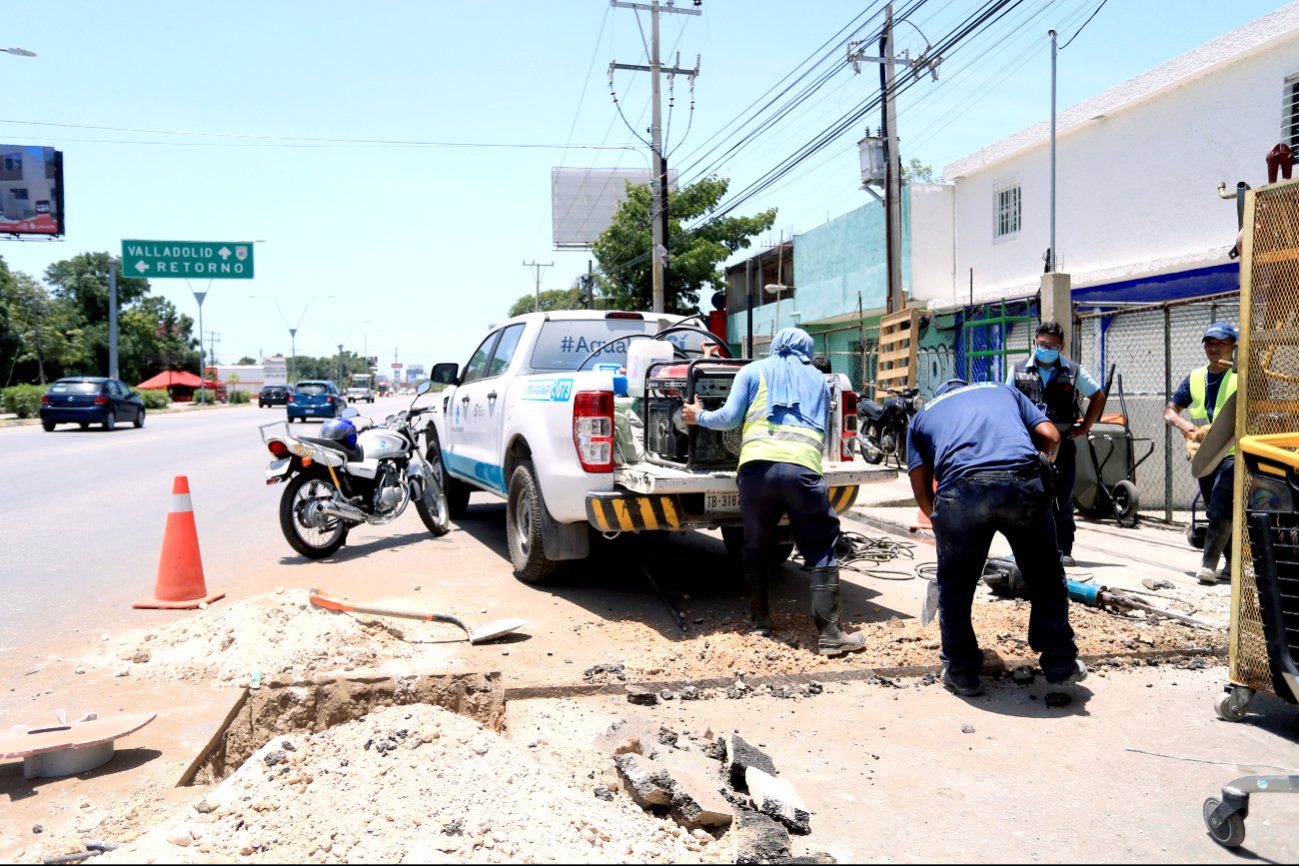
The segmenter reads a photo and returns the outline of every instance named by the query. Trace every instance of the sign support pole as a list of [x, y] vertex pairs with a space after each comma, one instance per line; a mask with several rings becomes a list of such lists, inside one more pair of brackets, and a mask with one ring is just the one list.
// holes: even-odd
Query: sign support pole
[[109, 263], [108, 285], [109, 289], [109, 343], [108, 374], [110, 378], [119, 378], [118, 354], [118, 329], [117, 270], [119, 259], [110, 256]]

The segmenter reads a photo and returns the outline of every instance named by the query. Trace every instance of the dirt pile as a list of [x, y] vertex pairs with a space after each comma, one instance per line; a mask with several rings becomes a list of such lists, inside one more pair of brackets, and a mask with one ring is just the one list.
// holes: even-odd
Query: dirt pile
[[102, 858], [107, 862], [281, 862], [534, 863], [557, 862], [724, 862], [723, 846], [703, 831], [693, 833], [641, 810], [624, 797], [610, 797], [606, 780], [564, 774], [541, 765], [526, 748], [516, 746], [474, 721], [431, 705], [392, 707], [314, 734], [278, 735], [265, 744], [241, 768], [206, 795], [130, 845]]
[[410, 669], [415, 661], [436, 663], [436, 668], [423, 665], [418, 669], [457, 668], [453, 655], [438, 644], [463, 638], [463, 633], [450, 626], [330, 612], [311, 606], [304, 590], [277, 591], [188, 613], [184, 619], [160, 628], [133, 631], [107, 643], [103, 653], [80, 660], [84, 669], [111, 670], [118, 675], [154, 677], [226, 685], [247, 683], [259, 671], [264, 681], [302, 682], [319, 672], [364, 670], [383, 672]]

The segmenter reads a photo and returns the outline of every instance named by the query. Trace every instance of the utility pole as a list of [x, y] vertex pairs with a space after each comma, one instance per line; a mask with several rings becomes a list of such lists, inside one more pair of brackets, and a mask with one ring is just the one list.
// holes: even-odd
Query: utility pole
[[[667, 163], [662, 140], [661, 95], [660, 75], [665, 72], [670, 76], [685, 75], [692, 80], [699, 74], [699, 57], [693, 70], [673, 66], [665, 69], [660, 62], [660, 37], [659, 16], [661, 12], [695, 15], [703, 14], [699, 8], [677, 8], [672, 0], [663, 5], [657, 0], [651, 0], [650, 4], [611, 0], [611, 6], [649, 12], [651, 17], [650, 66], [610, 63], [610, 71], [621, 69], [651, 72], [652, 105], [651, 148], [652, 152], [651, 187], [653, 202], [651, 213], [651, 248], [653, 313], [666, 312], [666, 300], [668, 253], [668, 188]], [[699, 0], [695, 0], [695, 7], [700, 5]]]
[[535, 272], [536, 290], [534, 312], [540, 312], [540, 272], [542, 267], [552, 267], [554, 263], [545, 263], [531, 262], [523, 261], [523, 267], [533, 267]]
[[[886, 309], [889, 314], [903, 308], [901, 261], [901, 180], [902, 176], [896, 117], [896, 88], [895, 65], [904, 64], [910, 68], [910, 74], [917, 78], [927, 69], [933, 78], [937, 81], [937, 69], [942, 60], [941, 56], [928, 56], [933, 46], [927, 43], [925, 51], [913, 61], [906, 50], [898, 57], [894, 52], [893, 8], [891, 3], [885, 6], [885, 22], [880, 41], [880, 57], [865, 56], [863, 48], [853, 48], [860, 43], [848, 43], [848, 61], [856, 73], [861, 71], [861, 62], [879, 63], [882, 107], [882, 135], [884, 139], [885, 174], [884, 179], [885, 194], [884, 199], [886, 231], [887, 298]], [[868, 185], [866, 190], [879, 197]]]
[[120, 260], [111, 256], [108, 261], [109, 307], [109, 364], [108, 377], [113, 378], [118, 378], [118, 327], [117, 268]]
[[220, 343], [220, 336], [219, 332], [212, 332], [207, 332], [209, 350], [208, 351], [208, 357], [211, 361], [213, 365], [216, 365], [215, 345]]
[[885, 6], [885, 28], [882, 43], [884, 62], [882, 66], [882, 81], [884, 88], [884, 123], [887, 140], [886, 161], [886, 213], [888, 288], [887, 312], [892, 313], [902, 309], [900, 180], [901, 168], [897, 133], [895, 95], [893, 12], [891, 3]]

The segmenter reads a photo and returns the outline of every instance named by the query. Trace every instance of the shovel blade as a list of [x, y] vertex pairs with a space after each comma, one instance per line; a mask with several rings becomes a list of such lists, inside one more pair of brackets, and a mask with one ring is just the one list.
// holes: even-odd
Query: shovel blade
[[494, 640], [518, 629], [527, 624], [528, 620], [520, 619], [502, 619], [475, 626], [467, 630], [470, 643], [475, 645]]
[[930, 581], [926, 589], [925, 596], [922, 606], [920, 618], [921, 628], [927, 627], [934, 617], [938, 609], [938, 589], [936, 581]]

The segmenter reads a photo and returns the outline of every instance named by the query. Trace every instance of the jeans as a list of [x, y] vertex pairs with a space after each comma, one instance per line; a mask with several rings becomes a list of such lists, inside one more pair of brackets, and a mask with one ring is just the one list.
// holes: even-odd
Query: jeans
[[795, 542], [808, 568], [836, 566], [835, 546], [840, 530], [839, 518], [829, 501], [827, 485], [821, 475], [805, 467], [789, 463], [766, 461], [748, 461], [740, 467], [737, 478], [744, 532], [742, 555], [746, 563], [768, 556], [776, 543], [777, 527], [782, 516], [788, 514]]
[[995, 532], [1001, 532], [1008, 540], [1027, 586], [1031, 607], [1028, 634], [1029, 645], [1040, 654], [1041, 667], [1049, 680], [1061, 680], [1073, 672], [1078, 653], [1068, 615], [1067, 589], [1056, 543], [1049, 497], [1034, 469], [1018, 474], [1003, 472], [978, 474], [965, 477], [937, 495], [931, 520], [936, 538], [938, 561], [937, 579], [942, 647], [941, 658], [954, 676], [978, 676], [984, 659], [971, 623], [972, 604]]
[[[1054, 515], [1056, 543], [1060, 554], [1071, 555], [1076, 533], [1073, 498], [1075, 485], [1077, 450], [1076, 439], [1062, 438], [1054, 464], [1056, 469], [1055, 511]], [[1068, 433], [1061, 433], [1062, 437], [1066, 437]]]
[[1224, 458], [1214, 472], [1198, 480], [1206, 515], [1209, 520], [1231, 520], [1233, 515], [1234, 455]]

